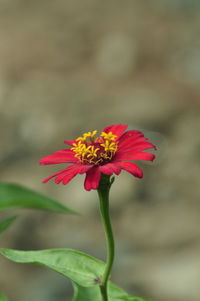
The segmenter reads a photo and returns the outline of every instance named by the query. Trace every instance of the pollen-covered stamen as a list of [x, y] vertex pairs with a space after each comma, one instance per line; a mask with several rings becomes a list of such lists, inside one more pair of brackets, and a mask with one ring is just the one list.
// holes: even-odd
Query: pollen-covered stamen
[[106, 143], [103, 143], [99, 144], [105, 148], [103, 149], [107, 152], [110, 151], [111, 152], [115, 152], [117, 148], [117, 147], [116, 143], [108, 141], [107, 139], [105, 142]]
[[103, 148], [104, 146], [105, 153], [104, 158], [109, 159], [111, 159], [116, 151], [117, 149], [117, 143], [113, 141], [115, 141], [117, 137], [117, 136], [112, 134], [112, 132], [107, 133], [103, 132], [101, 133], [101, 137], [103, 137], [104, 142], [100, 144]]
[[107, 132], [102, 132], [100, 136], [102, 137], [107, 141], [115, 141], [117, 137], [117, 136], [112, 133], [113, 132], [105, 133]]
[[97, 131], [96, 130], [92, 132], [84, 133], [82, 137], [79, 137], [75, 140], [78, 141], [86, 142], [87, 140], [88, 139], [91, 143], [94, 142], [94, 136], [96, 135]]
[[91, 157], [97, 157], [98, 156], [97, 153], [100, 149], [101, 148], [95, 148], [95, 146], [94, 145], [87, 147], [90, 148], [89, 153], [87, 156], [88, 158]]
[[85, 144], [80, 141], [77, 142], [79, 143], [73, 143], [73, 147], [70, 149], [72, 150], [76, 153], [75, 156], [75, 157], [79, 157], [78, 156], [83, 154], [85, 152], [86, 146]]
[[117, 149], [117, 144], [116, 140], [117, 136], [112, 134], [112, 132], [107, 133], [103, 132], [102, 132], [100, 137], [96, 139], [94, 139], [95, 134], [96, 136], [97, 131], [92, 131], [94, 132], [90, 132], [83, 134], [83, 136], [76, 139], [77, 142], [72, 145], [74, 146], [70, 149], [75, 152], [75, 157], [77, 157], [80, 161], [81, 162], [85, 164], [89, 164], [98, 165], [103, 164], [111, 160], [115, 153]]

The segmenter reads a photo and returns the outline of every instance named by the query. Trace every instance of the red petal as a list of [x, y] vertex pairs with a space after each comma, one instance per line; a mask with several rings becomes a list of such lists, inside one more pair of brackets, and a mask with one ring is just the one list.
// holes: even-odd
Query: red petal
[[46, 178], [41, 182], [46, 183], [50, 180], [50, 179], [59, 175], [63, 173], [65, 173], [65, 171], [71, 166], [68, 166], [68, 167], [62, 170], [57, 172], [50, 176]]
[[86, 172], [86, 171], [92, 167], [93, 166], [87, 165], [79, 164], [76, 164], [69, 166], [67, 170], [62, 174], [57, 177], [56, 176], [55, 183], [58, 184], [61, 182], [64, 184], [66, 184], [73, 178], [78, 174], [82, 174]]
[[73, 146], [73, 143], [77, 143], [77, 141], [75, 140], [65, 140], [64, 143], [68, 145]]
[[[151, 143], [147, 141], [148, 139], [149, 138], [142, 137], [138, 137], [134, 138], [136, 137], [130, 137], [132, 138], [127, 138], [123, 143], [119, 144], [121, 143], [118, 144], [122, 147], [123, 144], [123, 147], [127, 145], [135, 145], [146, 142]], [[152, 145], [155, 147], [153, 144]]]
[[126, 170], [127, 171], [136, 177], [141, 178], [143, 177], [143, 173], [141, 169], [138, 166], [131, 162], [115, 162], [115, 166], [116, 165], [122, 169]]
[[132, 136], [134, 137], [128, 137], [122, 140], [122, 143], [121, 141], [121, 137], [118, 145], [118, 151], [136, 151], [143, 150], [151, 148], [157, 148], [153, 144], [147, 141], [146, 142], [147, 138], [140, 136], [136, 137]]
[[143, 143], [147, 141], [147, 138], [143, 137], [139, 136], [141, 137], [131, 137], [124, 139], [122, 143], [119, 140], [118, 147], [119, 148], [123, 148], [130, 147], [134, 145], [136, 145], [140, 143]]
[[74, 152], [68, 149], [64, 150], [60, 150], [41, 159], [40, 161], [40, 165], [48, 165], [52, 164], [67, 163], [72, 163], [79, 162], [77, 158], [75, 157], [74, 156]]
[[112, 125], [105, 128], [104, 129], [103, 131], [107, 133], [111, 132], [115, 135], [117, 135], [117, 137], [121, 136], [123, 132], [127, 129], [128, 125], [118, 124], [120, 125]]
[[117, 175], [119, 175], [121, 171], [121, 169], [114, 164], [113, 163], [110, 163], [100, 166], [99, 167], [100, 172], [104, 173], [102, 174], [112, 175], [114, 173]]
[[145, 141], [146, 142], [142, 142], [135, 144], [129, 145], [122, 147], [118, 148], [117, 152], [119, 153], [126, 152], [136, 152], [145, 150], [153, 148], [155, 149], [155, 146], [149, 142]]
[[66, 184], [70, 182], [78, 173], [78, 171], [76, 170], [72, 170], [68, 173], [64, 173], [59, 176], [55, 178], [55, 183], [58, 184], [61, 182], [64, 184]]
[[88, 171], [87, 171], [85, 180], [84, 185], [85, 189], [88, 191], [90, 191], [92, 189], [96, 189], [98, 188], [101, 175], [100, 171], [98, 167], [93, 167]]
[[123, 145], [125, 143], [126, 145], [129, 139], [132, 141], [139, 138], [144, 137], [144, 139], [146, 139], [143, 134], [142, 132], [134, 130], [132, 130], [125, 132], [119, 139], [119, 145]]
[[58, 184], [59, 183], [62, 181], [63, 181], [63, 184], [67, 184], [74, 176], [78, 174], [82, 174], [86, 172], [86, 171], [92, 167], [93, 166], [88, 165], [78, 164], [73, 164], [62, 170], [50, 176], [44, 180], [43, 179], [43, 183], [44, 183], [48, 182], [51, 178], [56, 177], [55, 182], [56, 183]]
[[155, 155], [151, 153], [145, 152], [141, 152], [130, 151], [126, 152], [122, 152], [116, 153], [116, 154], [113, 160], [114, 162], [117, 161], [121, 161], [138, 160], [142, 160], [153, 161], [155, 159]]

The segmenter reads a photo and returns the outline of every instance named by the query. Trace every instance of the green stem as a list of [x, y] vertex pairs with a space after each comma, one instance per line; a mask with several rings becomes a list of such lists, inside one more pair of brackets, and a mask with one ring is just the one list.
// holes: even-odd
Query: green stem
[[108, 301], [108, 282], [113, 263], [114, 259], [114, 240], [111, 223], [110, 221], [109, 208], [109, 192], [112, 182], [110, 182], [110, 176], [108, 176], [102, 175], [100, 185], [98, 189], [98, 193], [100, 202], [100, 211], [102, 220], [104, 227], [106, 239], [107, 249], [107, 256], [105, 269], [100, 287], [102, 297], [102, 301]]

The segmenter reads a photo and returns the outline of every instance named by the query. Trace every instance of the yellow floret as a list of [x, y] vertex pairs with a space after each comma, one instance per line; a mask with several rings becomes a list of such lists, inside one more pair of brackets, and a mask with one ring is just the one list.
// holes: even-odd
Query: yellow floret
[[115, 141], [117, 137], [117, 135], [115, 135], [111, 132], [107, 133], [103, 132], [101, 133], [101, 137], [102, 137], [106, 140], [111, 141]]
[[97, 147], [97, 145], [93, 144], [95, 140], [94, 139], [95, 136], [97, 132], [95, 129], [95, 131], [84, 133], [82, 137], [78, 137], [76, 140], [78, 142], [73, 143], [71, 150], [75, 152], [75, 157], [76, 157], [83, 163], [88, 163], [97, 165], [101, 163], [105, 158], [105, 160], [112, 159], [112, 158], [115, 153], [117, 149], [117, 142], [115, 142], [117, 137], [116, 135], [112, 134], [112, 132], [107, 133], [103, 132], [101, 134], [101, 138], [97, 139], [100, 142], [95, 142], [98, 143], [103, 142], [99, 145], [102, 147]]
[[95, 149], [94, 146], [91, 146], [91, 147], [87, 156], [88, 158], [91, 157], [97, 157], [97, 151], [100, 149], [98, 148]]
[[95, 131], [84, 133], [82, 137], [79, 137], [75, 140], [78, 141], [86, 142], [86, 141], [88, 137], [90, 141], [93, 142], [94, 140], [94, 136], [95, 136], [97, 132], [95, 129]]

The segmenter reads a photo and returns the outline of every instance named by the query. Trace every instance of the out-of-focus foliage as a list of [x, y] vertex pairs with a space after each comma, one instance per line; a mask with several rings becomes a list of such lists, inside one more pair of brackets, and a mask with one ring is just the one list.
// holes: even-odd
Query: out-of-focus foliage
[[10, 226], [11, 226], [14, 221], [15, 221], [16, 217], [17, 216], [13, 216], [9, 217], [5, 219], [0, 221], [0, 233], [4, 231]]
[[0, 291], [0, 301], [9, 301], [5, 295], [3, 295]]
[[49, 197], [45, 196], [44, 195], [27, 188], [21, 186], [16, 184], [6, 183], [0, 183], [0, 210], [11, 208], [18, 208], [16, 207], [23, 208], [28, 208], [44, 210], [57, 212], [64, 213], [76, 213], [71, 209], [70, 209], [58, 202]]

